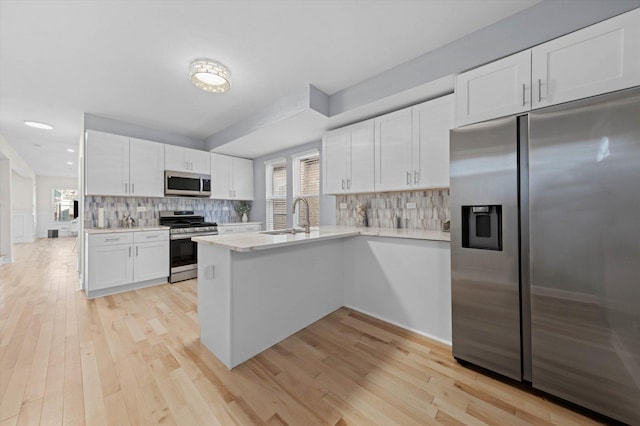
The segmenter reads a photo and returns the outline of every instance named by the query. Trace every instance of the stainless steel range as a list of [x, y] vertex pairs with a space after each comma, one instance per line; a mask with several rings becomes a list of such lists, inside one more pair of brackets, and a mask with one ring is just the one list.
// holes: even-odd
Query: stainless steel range
[[192, 211], [160, 211], [160, 225], [170, 227], [170, 282], [172, 283], [197, 277], [197, 244], [190, 239], [195, 236], [218, 235], [217, 223], [205, 222], [203, 213]]

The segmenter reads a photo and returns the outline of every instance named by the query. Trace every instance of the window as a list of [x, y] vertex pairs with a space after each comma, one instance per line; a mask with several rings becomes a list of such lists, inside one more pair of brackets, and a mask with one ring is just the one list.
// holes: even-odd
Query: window
[[53, 220], [61, 222], [74, 220], [78, 214], [77, 197], [77, 190], [61, 189], [53, 189]]
[[281, 158], [279, 159], [265, 162], [266, 181], [266, 230], [286, 229], [287, 225], [287, 168], [286, 159]]
[[[293, 198], [304, 197], [309, 202], [309, 210], [310, 226], [319, 226], [319, 203], [320, 181], [320, 158], [318, 150], [314, 150], [292, 156], [294, 181], [293, 184]], [[306, 207], [304, 203], [300, 203], [297, 208], [293, 220], [294, 225], [306, 223]]]

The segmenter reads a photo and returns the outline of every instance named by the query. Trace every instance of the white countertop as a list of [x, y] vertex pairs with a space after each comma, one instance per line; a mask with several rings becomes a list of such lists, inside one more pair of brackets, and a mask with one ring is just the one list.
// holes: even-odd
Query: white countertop
[[142, 226], [138, 227], [125, 228], [123, 227], [113, 228], [85, 228], [84, 230], [86, 233], [93, 234], [116, 233], [129, 232], [154, 231], [161, 230], [167, 230], [171, 229], [167, 226]]
[[403, 229], [369, 228], [330, 226], [322, 226], [311, 230], [310, 235], [303, 232], [295, 234], [272, 235], [255, 232], [239, 234], [232, 234], [195, 237], [191, 240], [201, 243], [214, 245], [235, 251], [244, 252], [267, 249], [336, 238], [341, 238], [360, 235], [423, 240], [450, 241], [450, 234], [445, 232]]

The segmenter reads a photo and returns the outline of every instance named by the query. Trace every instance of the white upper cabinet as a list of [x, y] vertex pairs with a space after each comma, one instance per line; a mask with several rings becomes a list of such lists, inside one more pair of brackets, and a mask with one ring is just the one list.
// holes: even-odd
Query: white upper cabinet
[[186, 148], [173, 145], [165, 145], [165, 170], [178, 171], [197, 173], [208, 175], [211, 173], [210, 157], [210, 152]]
[[634, 10], [532, 48], [533, 108], [542, 107], [631, 87], [640, 84], [640, 9]]
[[232, 164], [231, 157], [226, 155], [212, 153], [210, 154], [211, 160], [211, 198], [216, 199], [231, 199], [231, 170]]
[[323, 181], [323, 193], [330, 194], [338, 194], [348, 192], [346, 188], [346, 181], [348, 173], [348, 168], [351, 139], [351, 129], [348, 127], [334, 130], [325, 134], [323, 138], [322, 155]]
[[346, 186], [348, 191], [354, 193], [374, 191], [375, 150], [374, 147], [374, 120], [368, 120], [364, 122], [350, 126], [351, 134], [350, 152], [348, 158], [348, 169]]
[[253, 160], [236, 157], [232, 157], [232, 188], [234, 192], [234, 198], [241, 200], [254, 200], [254, 190], [253, 179], [254, 173], [253, 164]]
[[632, 87], [640, 84], [640, 8], [574, 32], [519, 53], [458, 75], [456, 79], [456, 125], [460, 126], [561, 103]]
[[97, 131], [87, 130], [86, 144], [85, 195], [112, 195], [116, 196], [129, 195], [129, 138]]
[[85, 194], [90, 195], [135, 196], [145, 196], [162, 197], [164, 193], [163, 179], [164, 165], [164, 148], [163, 144], [90, 130], [87, 134], [86, 155], [86, 171]]
[[374, 190], [374, 170], [375, 166], [374, 139], [374, 120], [368, 120], [350, 126], [334, 130], [324, 135], [322, 152], [323, 184], [323, 193], [330, 194], [335, 194], [365, 192], [370, 192]]
[[210, 153], [212, 183], [211, 198], [218, 199], [254, 200], [253, 175], [253, 160], [246, 159], [215, 153]]
[[130, 138], [129, 143], [130, 190], [129, 195], [135, 196], [154, 197], [164, 197], [164, 144], [134, 138]]
[[375, 167], [375, 191], [381, 191], [411, 189], [413, 176], [412, 157], [412, 112], [410, 107], [374, 119], [375, 125], [375, 152], [376, 156]]
[[462, 126], [468, 124], [527, 111], [531, 108], [531, 51], [527, 50], [458, 75], [456, 79], [456, 126]]
[[442, 188], [449, 187], [449, 130], [455, 127], [454, 120], [454, 95], [452, 94], [423, 103], [412, 108], [413, 116], [413, 149], [412, 153], [413, 159], [413, 179], [412, 184], [413, 188]]

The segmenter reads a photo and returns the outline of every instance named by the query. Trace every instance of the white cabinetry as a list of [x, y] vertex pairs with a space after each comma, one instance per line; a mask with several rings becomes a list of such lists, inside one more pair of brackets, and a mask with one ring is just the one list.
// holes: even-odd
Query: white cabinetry
[[209, 152], [203, 151], [171, 145], [165, 145], [165, 170], [190, 172], [208, 175], [211, 173], [210, 158]]
[[86, 142], [86, 169], [85, 194], [90, 195], [129, 195], [129, 138], [122, 136], [95, 131], [88, 131]]
[[413, 120], [412, 119], [413, 139], [412, 161], [413, 165], [412, 185], [413, 189], [440, 188], [449, 187], [449, 132], [454, 126], [454, 95], [447, 95], [416, 106], [412, 108]]
[[363, 122], [328, 132], [323, 138], [322, 160], [323, 168], [323, 193], [330, 194], [353, 193], [369, 192], [374, 191], [374, 120], [368, 120]]
[[458, 75], [456, 79], [456, 122], [457, 126], [478, 122], [497, 117], [509, 115], [527, 111], [531, 108], [531, 51], [527, 50]]
[[456, 79], [456, 124], [460, 126], [499, 117], [627, 88], [640, 84], [640, 8], [574, 32], [508, 57], [458, 75]]
[[375, 179], [375, 191], [382, 191], [410, 189], [413, 175], [412, 164], [412, 112], [409, 107], [380, 117], [375, 119], [375, 150], [376, 156]]
[[164, 197], [164, 144], [133, 138], [129, 138], [129, 161], [130, 191], [129, 195], [135, 196], [156, 197]]
[[134, 243], [134, 265], [133, 282], [138, 282], [161, 278], [165, 278], [169, 276], [170, 263], [169, 250], [169, 236], [168, 231], [149, 231], [145, 232], [136, 232], [133, 237]]
[[218, 224], [218, 231], [219, 235], [238, 233], [257, 232], [261, 231], [261, 222], [254, 222], [252, 223], [236, 223], [222, 224]]
[[384, 191], [449, 187], [449, 130], [454, 127], [454, 102], [453, 95], [448, 95], [418, 105], [376, 118], [376, 133], [375, 138], [376, 148], [375, 191]]
[[133, 238], [131, 233], [118, 233], [116, 234], [107, 234], [89, 235], [88, 242], [88, 290], [93, 291], [132, 283], [133, 277], [133, 250], [132, 246]]
[[532, 51], [533, 108], [543, 107], [622, 89], [640, 84], [640, 8], [534, 47]]
[[229, 156], [215, 153], [210, 153], [212, 183], [211, 198], [218, 199], [254, 200], [253, 177], [253, 160]]
[[160, 197], [164, 195], [163, 181], [164, 163], [164, 144], [96, 131], [88, 131], [86, 145], [86, 177], [85, 186], [87, 195], [140, 196], [147, 196]]
[[87, 240], [87, 264], [88, 274], [87, 289], [89, 298], [137, 288], [166, 281], [169, 274], [169, 230], [163, 230], [159, 231], [115, 232], [100, 234], [89, 234]]

